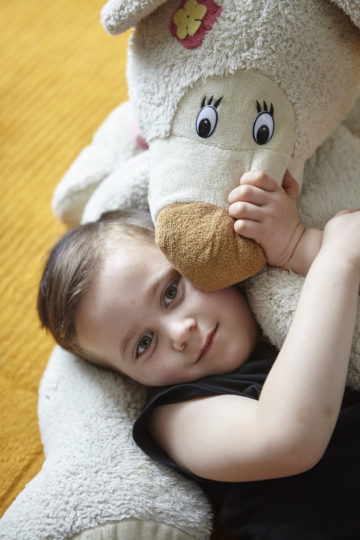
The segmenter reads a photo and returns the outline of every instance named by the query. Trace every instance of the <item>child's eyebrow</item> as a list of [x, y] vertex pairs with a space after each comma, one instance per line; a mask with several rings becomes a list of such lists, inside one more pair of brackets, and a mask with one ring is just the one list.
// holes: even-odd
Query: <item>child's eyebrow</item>
[[[156, 305], [159, 305], [158, 302], [160, 294], [163, 292], [164, 284], [168, 282], [174, 273], [174, 269], [171, 265], [167, 266], [155, 275], [153, 281], [150, 285], [144, 296], [146, 302], [150, 305], [155, 299]], [[151, 311], [148, 312], [151, 313]]]

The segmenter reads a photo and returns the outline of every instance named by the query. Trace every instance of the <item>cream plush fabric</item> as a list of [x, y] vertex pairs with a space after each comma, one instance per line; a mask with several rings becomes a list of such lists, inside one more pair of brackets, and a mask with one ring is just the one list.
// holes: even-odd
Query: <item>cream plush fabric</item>
[[39, 421], [46, 460], [40, 473], [27, 485], [4, 515], [0, 524], [0, 538], [4, 540], [60, 540], [74, 537], [89, 540], [102, 539], [143, 540], [155, 538], [162, 540], [205, 540], [209, 538], [212, 525], [210, 506], [202, 491], [193, 483], [166, 467], [158, 465], [146, 456], [132, 441], [132, 426], [145, 398], [145, 388], [115, 373], [98, 368], [56, 347], [51, 357], [42, 380], [39, 392]]
[[[110, 177], [118, 189], [117, 195], [122, 203], [131, 206], [134, 202], [147, 205], [147, 176], [144, 180], [142, 172], [144, 168], [141, 164], [144, 158], [142, 151], [136, 141], [136, 126], [134, 116], [129, 102], [124, 102], [111, 113], [95, 134], [91, 145], [84, 148], [56, 188], [53, 197], [53, 209], [67, 225], [74, 225], [87, 220], [86, 214], [83, 215], [84, 209], [89, 200], [92, 200], [91, 207], [97, 206], [99, 214], [111, 205], [111, 201], [103, 201], [101, 197], [91, 197], [95, 191], [104, 181], [108, 182]], [[111, 191], [104, 186], [105, 198], [107, 193], [111, 196]], [[144, 166], [148, 176], [148, 167]], [[117, 208], [115, 200], [113, 208]], [[123, 172], [122, 165], [126, 168]], [[112, 177], [114, 173], [116, 177]]]
[[[134, 2], [127, 0], [111, 0], [103, 7], [102, 18], [104, 26], [112, 33], [118, 33], [135, 24], [135, 28], [129, 47], [128, 76], [130, 97], [139, 126], [149, 145], [149, 207], [155, 224], [157, 243], [172, 264], [186, 277], [202, 290], [213, 290], [230, 285], [254, 274], [264, 265], [264, 257], [255, 244], [233, 234], [226, 211], [227, 195], [237, 185], [238, 179], [246, 170], [262, 168], [280, 183], [287, 168], [301, 184], [305, 163], [344, 120], [359, 92], [360, 78], [360, 1], [300, 0], [245, 0], [241, 2], [230, 0], [145, 0]], [[270, 139], [258, 142], [254, 131], [259, 114], [272, 126]], [[205, 134], [198, 131], [198, 118], [206, 112], [211, 116], [203, 119], [212, 129]], [[194, 215], [194, 230], [188, 239], [189, 215]], [[284, 115], [291, 124], [284, 134]]]
[[[295, 153], [298, 158], [307, 159], [344, 118], [358, 92], [360, 68], [360, 34], [348, 17], [329, 0], [292, 0], [245, 0], [241, 2], [230, 0], [217, 0], [222, 12], [198, 48], [186, 49], [169, 33], [169, 26], [172, 15], [182, 4], [179, 0], [160, 1], [111, 0], [103, 7], [102, 18], [104, 28], [113, 33], [119, 33], [136, 24], [129, 50], [128, 75], [130, 97], [140, 129], [147, 141], [170, 136], [172, 121], [180, 100], [194, 83], [200, 79], [217, 76], [225, 77], [239, 70], [255, 71], [271, 78], [285, 91], [295, 110], [296, 122]], [[359, 20], [360, 6], [358, 1], [349, 2], [338, 0], [337, 5], [350, 9], [354, 19]]]
[[190, 540], [194, 538], [176, 528], [152, 521], [141, 521], [137, 519], [124, 519], [123, 521], [112, 524], [113, 523], [87, 530], [74, 536], [72, 540], [121, 540], [125, 539], [168, 540]]

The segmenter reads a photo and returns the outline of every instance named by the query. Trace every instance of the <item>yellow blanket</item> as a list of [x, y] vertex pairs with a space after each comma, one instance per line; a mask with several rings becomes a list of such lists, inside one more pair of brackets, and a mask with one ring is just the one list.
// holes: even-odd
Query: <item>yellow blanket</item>
[[46, 251], [63, 232], [65, 227], [52, 215], [50, 205], [53, 189], [81, 149], [90, 142], [92, 134], [112, 109], [127, 98], [125, 71], [127, 36], [114, 37], [107, 35], [100, 24], [99, 11], [106, 0], [31, 0], [5, 0], [0, 3], [0, 107], [0, 209], [1, 215], [0, 250], [0, 300], [0, 516], [32, 477], [38, 472], [44, 460], [37, 422], [37, 395], [38, 385], [54, 343], [39, 327], [36, 310], [37, 287]]

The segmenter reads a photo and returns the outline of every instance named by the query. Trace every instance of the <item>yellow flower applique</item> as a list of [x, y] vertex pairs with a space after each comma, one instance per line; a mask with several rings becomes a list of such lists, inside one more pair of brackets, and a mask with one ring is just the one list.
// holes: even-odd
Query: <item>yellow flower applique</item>
[[202, 21], [206, 14], [207, 10], [206, 6], [200, 4], [195, 0], [187, 0], [185, 4], [175, 13], [173, 17], [173, 21], [176, 26], [176, 32], [178, 39], [184, 39], [188, 36], [193, 36], [197, 32], [201, 25]]
[[170, 33], [181, 45], [188, 49], [193, 49], [199, 47], [202, 43], [206, 35], [212, 28], [217, 19], [221, 14], [222, 8], [212, 0], [182, 0], [180, 5], [171, 16], [171, 20], [169, 26]]

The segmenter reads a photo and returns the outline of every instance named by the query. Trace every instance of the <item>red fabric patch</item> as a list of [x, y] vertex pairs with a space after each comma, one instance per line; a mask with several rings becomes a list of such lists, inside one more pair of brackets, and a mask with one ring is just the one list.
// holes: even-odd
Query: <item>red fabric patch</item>
[[[173, 13], [169, 27], [171, 35], [181, 43], [186, 49], [193, 49], [200, 46], [207, 32], [211, 30], [216, 20], [222, 12], [222, 8], [211, 0], [182, 0], [180, 7]], [[205, 14], [203, 14], [204, 8], [206, 8]]]
[[133, 120], [131, 127], [131, 134], [133, 141], [137, 147], [141, 149], [142, 150], [147, 150], [149, 147], [145, 140], [142, 136], [135, 120]]

